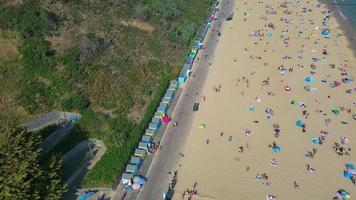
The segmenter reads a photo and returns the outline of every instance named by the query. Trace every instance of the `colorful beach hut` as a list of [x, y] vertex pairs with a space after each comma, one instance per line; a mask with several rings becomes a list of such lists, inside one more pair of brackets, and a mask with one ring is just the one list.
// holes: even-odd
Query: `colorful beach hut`
[[149, 143], [145, 142], [141, 142], [143, 141], [139, 142], [138, 147], [140, 149], [142, 149], [148, 151], [148, 149]]
[[182, 70], [179, 75], [178, 78], [178, 80], [179, 84], [183, 84], [185, 81], [187, 77], [186, 74], [187, 73]]
[[165, 95], [165, 98], [170, 98], [168, 99], [172, 100], [174, 96], [174, 92], [170, 91], [167, 91]]
[[124, 185], [130, 183], [133, 178], [133, 173], [125, 172], [122, 174], [121, 180]]
[[142, 158], [143, 160], [145, 158], [147, 151], [143, 149], [136, 148], [135, 151], [134, 155]]
[[142, 142], [149, 143], [149, 144], [153, 142], [153, 138], [152, 137], [147, 135], [143, 135], [141, 139]]
[[146, 129], [145, 135], [153, 137], [156, 135], [156, 131], [150, 129]]
[[159, 128], [159, 125], [155, 123], [149, 123], [149, 127], [148, 128], [157, 132]]
[[168, 110], [168, 104], [166, 103], [162, 103], [164, 102], [160, 103], [160, 104], [157, 110], [158, 113], [162, 113], [165, 114]]
[[151, 123], [157, 124], [159, 127], [161, 124], [161, 119], [159, 118], [153, 117], [151, 121]]
[[173, 85], [170, 85], [168, 89], [170, 91], [174, 92], [175, 93], [177, 89], [177, 87]]
[[143, 162], [141, 158], [136, 156], [131, 156], [130, 163], [131, 164], [136, 165], [140, 168], [142, 164], [142, 162]]
[[131, 173], [134, 175], [137, 175], [139, 170], [138, 166], [133, 164], [128, 164], [126, 168], [126, 172]]
[[177, 81], [178, 80], [173, 80], [170, 82], [170, 86], [176, 86], [174, 87], [178, 88], [178, 84], [179, 85]]
[[154, 117], [157, 118], [162, 119], [164, 115], [164, 113], [160, 112], [156, 111], [158, 112], [155, 112]]

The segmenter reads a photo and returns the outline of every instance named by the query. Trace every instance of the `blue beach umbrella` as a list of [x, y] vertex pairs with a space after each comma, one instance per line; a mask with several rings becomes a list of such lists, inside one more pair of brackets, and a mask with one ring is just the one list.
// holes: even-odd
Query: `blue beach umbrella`
[[279, 146], [275, 146], [272, 148], [273, 152], [278, 153], [282, 152], [281, 151], [281, 148]]
[[312, 139], [312, 143], [315, 144], [319, 144], [319, 139], [317, 137], [313, 137]]
[[314, 81], [314, 78], [312, 77], [307, 77], [304, 79], [306, 80], [304, 81], [309, 83]]
[[353, 178], [352, 177], [352, 174], [349, 172], [344, 170], [344, 174], [343, 172], [344, 178], [349, 179]]
[[300, 120], [299, 119], [296, 123], [296, 125], [299, 127], [301, 127], [305, 124]]
[[270, 32], [268, 32], [267, 35], [267, 37], [271, 38], [273, 34]]

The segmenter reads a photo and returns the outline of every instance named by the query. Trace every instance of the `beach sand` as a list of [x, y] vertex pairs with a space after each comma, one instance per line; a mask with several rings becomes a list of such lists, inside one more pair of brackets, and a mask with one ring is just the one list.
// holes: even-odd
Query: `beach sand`
[[[250, 200], [266, 199], [266, 195], [275, 195], [277, 199], [292, 200], [296, 199], [311, 200], [325, 200], [334, 198], [338, 189], [344, 189], [352, 195], [356, 196], [356, 186], [342, 176], [347, 162], [356, 163], [356, 123], [352, 115], [356, 113], [356, 90], [347, 95], [346, 90], [356, 88], [355, 82], [343, 83], [342, 78], [355, 77], [356, 60], [345, 36], [336, 36], [342, 32], [332, 16], [327, 24], [330, 30], [330, 39], [325, 38], [321, 35], [322, 21], [326, 15], [321, 12], [325, 10], [324, 4], [317, 8], [318, 1], [313, 0], [287, 4], [290, 15], [282, 12], [287, 9], [280, 6], [282, 1], [270, 1], [272, 9], [266, 7], [267, 3], [258, 4], [256, 0], [236, 0], [234, 20], [226, 22], [221, 31], [222, 32], [202, 95], [206, 96], [206, 100], [201, 99], [199, 111], [195, 113], [193, 124], [186, 144], [181, 166], [177, 166], [178, 176], [174, 199], [182, 199], [183, 192], [197, 184], [196, 189], [199, 195], [191, 199], [199, 199]], [[339, 155], [331, 148], [335, 142], [340, 143], [340, 136], [348, 137], [349, 142], [341, 147], [351, 148], [350, 155]], [[312, 144], [312, 137], [321, 137], [321, 131], [327, 134], [323, 144]], [[275, 141], [281, 149], [281, 153], [274, 153], [268, 145]], [[313, 159], [304, 155], [306, 151], [312, 151], [313, 147], [318, 150]], [[255, 175], [264, 173], [268, 174], [268, 180], [255, 180]], [[281, 134], [276, 138], [273, 123], [279, 124]], [[296, 125], [298, 119], [306, 124], [306, 132]], [[249, 36], [249, 33], [259, 29], [264, 36]], [[265, 109], [270, 107], [274, 112], [268, 120]], [[279, 162], [276, 167], [271, 166], [269, 161], [274, 158]], [[330, 84], [334, 81], [338, 81], [342, 84], [332, 88]], [[314, 173], [306, 170], [307, 164], [314, 168]], [[311, 77], [315, 80], [309, 83], [305, 81], [305, 77]], [[337, 116], [331, 111], [339, 108], [340, 112]], [[313, 9], [304, 13], [302, 12], [304, 7]], [[247, 128], [252, 132], [248, 137], [245, 133]], [[206, 124], [206, 128], [197, 128], [202, 123]], [[273, 22], [274, 28], [264, 27]], [[295, 105], [291, 104], [292, 99], [300, 103]], [[294, 180], [299, 185], [299, 189], [294, 187]], [[243, 146], [243, 153], [239, 152], [239, 146]], [[213, 88], [219, 88], [219, 84], [222, 88], [217, 92]], [[291, 22], [280, 21], [281, 17]], [[281, 64], [286, 69], [284, 76]], [[302, 28], [304, 33], [297, 35]], [[324, 48], [328, 55], [322, 54]], [[292, 89], [286, 92], [286, 86]], [[308, 116], [301, 114], [305, 110]], [[272, 37], [266, 36], [271, 31]], [[303, 89], [310, 85], [310, 90]], [[269, 83], [262, 87], [264, 81]], [[329, 118], [330, 124], [324, 122]], [[291, 57], [284, 60], [284, 56]], [[312, 70], [311, 63], [315, 65]], [[342, 75], [343, 71], [348, 76]], [[314, 63], [313, 57], [317, 58]]]

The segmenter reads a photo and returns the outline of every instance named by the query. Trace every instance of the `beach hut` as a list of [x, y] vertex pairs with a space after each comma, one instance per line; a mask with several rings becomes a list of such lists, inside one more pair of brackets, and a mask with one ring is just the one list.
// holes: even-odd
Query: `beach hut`
[[160, 104], [157, 110], [158, 113], [162, 113], [165, 114], [168, 110], [168, 104], [166, 103], [162, 103], [164, 102], [160, 103]]
[[122, 174], [121, 180], [124, 185], [130, 183], [133, 178], [133, 173], [125, 172]]
[[159, 128], [159, 125], [155, 123], [149, 123], [149, 127], [148, 128], [157, 132]]
[[150, 129], [146, 129], [145, 135], [153, 137], [156, 135], [156, 131]]
[[186, 74], [182, 72], [181, 72], [178, 77], [179, 84], [183, 84], [185, 82], [186, 78]]
[[157, 124], [159, 127], [161, 124], [161, 119], [159, 118], [153, 117], [151, 121], [151, 123]]
[[174, 96], [174, 92], [170, 91], [167, 91], [165, 95], [165, 98], [168, 98], [172, 100]]
[[153, 139], [152, 137], [147, 135], [143, 135], [141, 139], [142, 142], [148, 143], [152, 143]]
[[135, 156], [131, 156], [130, 163], [131, 164], [136, 165], [140, 168], [142, 164], [142, 159], [139, 157]]
[[177, 87], [173, 85], [170, 85], [168, 89], [170, 91], [174, 92], [175, 93], [177, 89]]
[[202, 44], [199, 40], [196, 40], [194, 44], [193, 49], [194, 49], [198, 50], [202, 48], [203, 45]]
[[164, 115], [164, 113], [160, 112], [156, 111], [158, 112], [155, 112], [154, 117], [157, 118], [162, 119]]
[[177, 81], [178, 80], [173, 80], [170, 82], [170, 86], [174, 86], [178, 88], [178, 84], [179, 85]]
[[138, 166], [133, 164], [128, 164], [126, 168], [126, 172], [131, 173], [134, 175], [137, 175], [139, 170]]
[[147, 152], [145, 151], [147, 150], [136, 148], [135, 151], [134, 155], [142, 158], [143, 160], [145, 157]]
[[148, 149], [149, 143], [145, 142], [141, 142], [143, 141], [139, 142], [138, 147], [140, 149], [142, 149], [148, 151]]

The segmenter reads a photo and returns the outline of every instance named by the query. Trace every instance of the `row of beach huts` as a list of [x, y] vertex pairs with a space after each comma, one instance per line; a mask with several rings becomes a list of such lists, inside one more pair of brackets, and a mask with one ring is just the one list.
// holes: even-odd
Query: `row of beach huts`
[[163, 117], [167, 115], [168, 109], [178, 89], [179, 85], [184, 83], [189, 75], [192, 66], [198, 52], [202, 48], [202, 44], [205, 37], [214, 19], [216, 19], [215, 15], [218, 10], [218, 3], [215, 3], [212, 7], [209, 18], [199, 32], [197, 36], [198, 39], [195, 41], [185, 61], [182, 69], [179, 75], [177, 80], [172, 80], [162, 100], [146, 130], [146, 131], [134, 152], [134, 153], [126, 167], [126, 169], [121, 178], [123, 184], [130, 184], [134, 177], [138, 175], [139, 170], [145, 158], [148, 151], [149, 146], [153, 143], [153, 140], [161, 125]]

